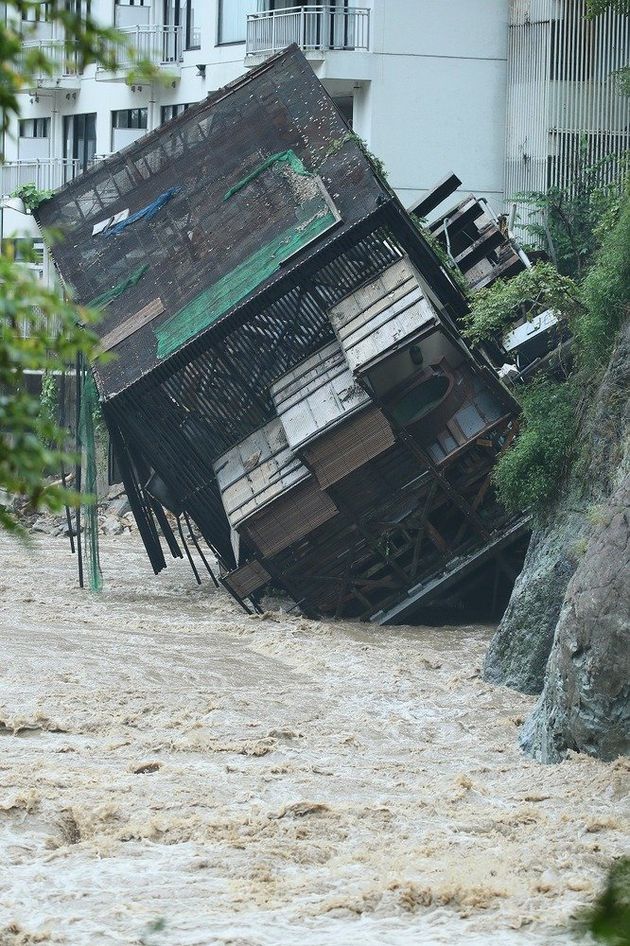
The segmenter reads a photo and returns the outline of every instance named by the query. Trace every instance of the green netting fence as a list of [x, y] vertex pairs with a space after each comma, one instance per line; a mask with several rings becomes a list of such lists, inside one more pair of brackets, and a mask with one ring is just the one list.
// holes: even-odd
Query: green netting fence
[[85, 564], [91, 590], [100, 591], [102, 587], [102, 576], [99, 553], [99, 535], [95, 430], [95, 416], [99, 408], [98, 393], [91, 373], [88, 369], [84, 376], [81, 394], [80, 427], [80, 440], [82, 447], [82, 462], [84, 474], [83, 493], [91, 500], [82, 504], [83, 534]]

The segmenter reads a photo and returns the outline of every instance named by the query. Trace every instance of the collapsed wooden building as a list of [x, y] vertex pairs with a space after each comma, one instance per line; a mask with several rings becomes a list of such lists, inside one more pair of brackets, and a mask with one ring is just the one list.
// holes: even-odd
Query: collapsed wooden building
[[420, 607], [449, 598], [496, 598], [500, 574], [513, 581], [523, 553], [528, 523], [508, 516], [494, 497], [490, 473], [516, 433], [517, 405], [489, 363], [469, 350], [457, 329], [467, 305], [465, 297], [418, 226], [380, 176], [299, 51], [294, 46], [73, 181], [38, 208], [39, 224], [63, 232], [52, 253], [59, 272], [80, 303], [101, 308], [100, 343], [115, 357], [93, 369], [114, 453], [149, 559], [156, 573], [183, 551], [165, 511], [194, 523], [220, 563], [222, 582], [241, 603], [255, 607], [268, 585], [285, 589], [307, 615], [356, 616], [391, 624], [411, 617]]

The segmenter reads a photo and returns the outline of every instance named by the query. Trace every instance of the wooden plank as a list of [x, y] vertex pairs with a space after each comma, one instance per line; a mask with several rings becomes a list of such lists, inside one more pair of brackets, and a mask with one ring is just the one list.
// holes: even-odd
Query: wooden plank
[[455, 262], [462, 272], [466, 273], [479, 263], [483, 259], [499, 246], [507, 242], [504, 236], [495, 224], [493, 223], [486, 227], [479, 238], [472, 243], [461, 253], [455, 258]]
[[500, 551], [507, 548], [529, 531], [531, 527], [530, 517], [524, 517], [490, 542], [465, 557], [457, 558], [455, 567], [434, 577], [425, 580], [409, 590], [401, 601], [386, 611], [382, 610], [371, 615], [371, 620], [381, 625], [401, 623], [412, 616], [422, 604], [427, 603], [437, 595], [459, 581], [467, 574], [477, 568], [490, 558], [495, 558]]
[[462, 182], [453, 172], [441, 180], [430, 189], [427, 194], [415, 201], [408, 209], [408, 213], [420, 219], [425, 219], [430, 212], [438, 207], [441, 203], [461, 186]]
[[131, 336], [158, 316], [164, 312], [164, 304], [159, 296], [147, 304], [108, 333], [102, 338], [100, 343], [101, 347], [104, 351], [110, 350]]
[[247, 598], [255, 591], [264, 586], [272, 577], [260, 562], [254, 560], [232, 571], [223, 577], [223, 583], [236, 593], [242, 598]]
[[322, 488], [327, 488], [351, 473], [394, 445], [395, 439], [390, 426], [380, 411], [373, 408], [365, 411], [346, 423], [337, 427], [324, 437], [311, 443], [304, 451], [306, 462], [311, 466]]

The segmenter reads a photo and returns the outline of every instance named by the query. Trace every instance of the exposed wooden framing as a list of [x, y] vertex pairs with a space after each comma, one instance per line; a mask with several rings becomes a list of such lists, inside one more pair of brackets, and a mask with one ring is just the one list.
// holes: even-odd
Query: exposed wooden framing
[[438, 576], [427, 582], [422, 582], [414, 589], [410, 589], [404, 601], [393, 607], [375, 614], [372, 619], [379, 624], [399, 623], [408, 617], [424, 603], [428, 603], [432, 597], [442, 593], [488, 559], [494, 559], [499, 551], [516, 541], [529, 530], [530, 520], [526, 517], [511, 526], [480, 549], [465, 558], [459, 559], [457, 565], [446, 574]]
[[[492, 475], [494, 471], [494, 466], [484, 479], [471, 505], [471, 507], [475, 512], [483, 502], [492, 481]], [[514, 420], [512, 426], [504, 443], [496, 456], [497, 461], [507, 451], [517, 435], [518, 429], [518, 420]], [[455, 542], [456, 546], [462, 537], [465, 531], [465, 522], [458, 532]]]
[[[172, 555], [182, 551], [164, 526], [167, 507], [193, 521], [220, 560], [225, 588], [246, 608], [244, 588], [257, 596], [269, 582], [285, 589], [308, 615], [368, 616], [405, 598], [411, 586], [432, 581], [460, 555], [474, 555], [505, 526], [505, 515], [485, 500], [495, 450], [476, 446], [475, 436], [489, 440], [518, 409], [507, 391], [467, 348], [456, 327], [468, 304], [452, 275], [409, 215], [377, 177], [300, 52], [293, 47], [225, 89], [71, 183], [40, 210], [43, 224], [56, 214], [68, 223], [56, 254], [81, 303], [105, 294], [110, 299], [101, 330], [105, 345], [117, 344], [118, 359], [96, 369], [140, 531], [156, 572], [165, 564], [155, 519], [162, 524]], [[469, 269], [497, 244], [494, 230], [474, 235], [480, 204], [474, 199], [461, 206], [450, 226], [462, 268]], [[133, 222], [113, 240], [92, 240], [93, 221], [126, 207], [160, 206], [165, 226]], [[415, 213], [427, 214], [461, 182], [452, 174], [416, 205]], [[305, 384], [283, 412], [273, 384], [303, 378], [298, 369], [304, 363]], [[344, 383], [326, 375], [321, 350], [337, 342]], [[284, 431], [287, 452], [280, 436], [261, 451], [257, 438], [275, 424]], [[344, 307], [351, 324], [353, 304], [365, 314], [341, 341]], [[175, 159], [169, 145], [171, 134], [183, 146]], [[362, 383], [366, 397], [356, 397], [355, 383]]]
[[420, 553], [426, 525], [432, 502], [438, 487], [438, 482], [434, 479], [429, 488], [421, 515], [414, 545], [412, 564], [410, 571], [410, 578], [415, 578], [417, 574]]
[[381, 403], [381, 409], [396, 432], [399, 439], [413, 455], [418, 458], [438, 482], [441, 489], [458, 507], [483, 538], [488, 540], [489, 534], [485, 526], [463, 496], [455, 489], [451, 485], [425, 450], [417, 444], [409, 433], [398, 425], [386, 406]]

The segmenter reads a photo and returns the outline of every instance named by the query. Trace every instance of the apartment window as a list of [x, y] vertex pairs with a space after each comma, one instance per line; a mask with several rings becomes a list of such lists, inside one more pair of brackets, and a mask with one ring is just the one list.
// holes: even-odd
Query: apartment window
[[112, 112], [112, 127], [115, 129], [147, 129], [148, 110], [145, 106], [144, 108], [129, 109], [117, 110]]
[[129, 6], [150, 7], [151, 3], [151, 0], [115, 0], [115, 6]]
[[64, 116], [63, 127], [64, 158], [78, 160], [81, 170], [85, 170], [96, 152], [96, 113], [83, 114]]
[[45, 2], [41, 2], [31, 7], [21, 10], [21, 18], [23, 22], [37, 23], [38, 22], [47, 22], [49, 19], [49, 4]]
[[184, 40], [184, 46], [187, 50], [200, 48], [200, 35], [197, 26], [197, 12], [199, 0], [164, 0], [164, 26], [183, 28]]
[[219, 0], [218, 44], [240, 43], [245, 42], [246, 34], [247, 15], [257, 11], [258, 7], [257, 0]]
[[74, 15], [83, 22], [91, 15], [91, 0], [65, 0], [64, 6], [66, 13]]
[[181, 103], [183, 104], [167, 105], [161, 107], [161, 125], [181, 114], [189, 108], [191, 103]]
[[196, 9], [198, 0], [186, 0], [185, 38], [185, 49], [200, 49], [200, 33], [197, 24], [197, 20]]
[[25, 119], [19, 121], [19, 138], [50, 138], [50, 117], [41, 118]]

